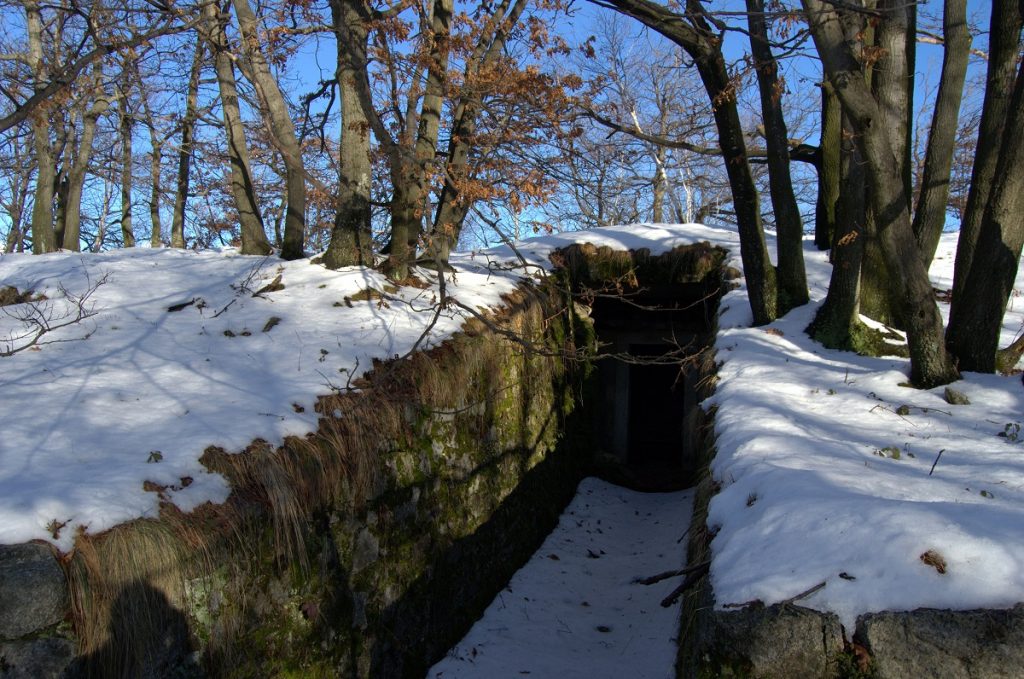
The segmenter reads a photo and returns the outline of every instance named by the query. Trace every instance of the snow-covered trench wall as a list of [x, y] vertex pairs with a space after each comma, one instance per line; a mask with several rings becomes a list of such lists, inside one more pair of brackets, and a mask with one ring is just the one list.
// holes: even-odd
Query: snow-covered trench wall
[[[69, 557], [57, 564], [42, 545], [5, 546], [0, 558], [0, 651], [27, 676], [176, 676], [420, 676], [458, 640], [554, 525], [583, 475], [608, 466], [594, 459], [602, 433], [593, 424], [607, 418], [586, 408], [602, 407], [600, 377], [589, 358], [598, 350], [592, 294], [653, 289], [698, 295], [713, 315], [722, 283], [723, 251], [705, 244], [682, 247], [659, 257], [584, 246], [562, 251], [557, 273], [509, 298], [504, 313], [485, 323], [474, 322], [445, 344], [402, 360], [379, 363], [349, 390], [319, 399], [319, 431], [276, 448], [257, 440], [241, 455], [208, 448], [203, 463], [231, 480], [230, 500], [185, 514], [166, 502], [158, 519], [136, 520], [95, 536], [81, 536]], [[20, 573], [17, 583], [3, 573]]]

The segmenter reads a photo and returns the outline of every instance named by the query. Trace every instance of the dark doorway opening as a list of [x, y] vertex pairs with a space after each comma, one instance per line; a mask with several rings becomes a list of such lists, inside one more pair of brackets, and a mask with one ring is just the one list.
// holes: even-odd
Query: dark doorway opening
[[687, 290], [681, 290], [679, 298], [666, 299], [639, 296], [628, 303], [606, 299], [594, 305], [592, 314], [598, 339], [606, 353], [621, 357], [604, 359], [599, 362], [600, 407], [596, 409], [594, 424], [598, 446], [598, 466], [609, 480], [642, 490], [659, 491], [681, 489], [694, 484], [699, 462], [699, 398], [696, 384], [700, 378], [695, 358], [711, 341], [714, 306], [695, 314], [685, 303]]
[[[639, 363], [630, 365], [628, 375], [627, 452], [626, 461], [632, 472], [646, 486], [678, 486], [684, 483], [684, 458], [687, 452], [684, 437], [684, 424], [687, 401], [686, 373], [679, 364]], [[632, 345], [629, 352], [640, 361], [656, 359], [664, 355], [664, 348], [656, 345]]]

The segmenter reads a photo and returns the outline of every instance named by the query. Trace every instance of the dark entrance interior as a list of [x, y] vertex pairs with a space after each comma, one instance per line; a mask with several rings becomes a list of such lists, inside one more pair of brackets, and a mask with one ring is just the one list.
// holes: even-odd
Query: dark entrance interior
[[[640, 476], [657, 478], [663, 476], [675, 479], [682, 474], [684, 446], [683, 427], [686, 403], [686, 384], [685, 373], [678, 364], [630, 364], [628, 371], [627, 462]], [[655, 345], [632, 345], [629, 353], [641, 360], [659, 358], [663, 353], [663, 348]]]
[[712, 336], [713, 320], [717, 307], [717, 296], [709, 294], [704, 286], [679, 285], [654, 291], [648, 290], [625, 301], [606, 297], [593, 303], [592, 316], [603, 353], [612, 355], [598, 362], [600, 397], [593, 424], [598, 442], [597, 459], [602, 472], [612, 480], [641, 490], [658, 491], [678, 489], [693, 485], [699, 463], [699, 399], [696, 384], [700, 378], [694, 358], [707, 346]]

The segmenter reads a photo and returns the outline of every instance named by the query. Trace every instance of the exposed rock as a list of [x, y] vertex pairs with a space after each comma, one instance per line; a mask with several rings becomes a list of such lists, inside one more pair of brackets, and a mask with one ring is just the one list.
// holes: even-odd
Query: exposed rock
[[68, 607], [68, 590], [65, 576], [48, 547], [38, 544], [26, 543], [15, 545], [0, 545], [0, 639], [14, 639], [58, 623], [64, 618]]
[[947, 386], [944, 391], [944, 398], [946, 402], [952, 405], [970, 405], [970, 400], [964, 393]]
[[739, 610], [711, 612], [701, 636], [698, 676], [728, 677], [733, 676], [788, 679], [794, 677], [832, 677], [835, 673], [834, 659], [843, 651], [843, 631], [837, 616], [792, 605], [778, 604], [768, 607], [758, 604]]
[[979, 679], [1020, 677], [1024, 663], [1024, 603], [1007, 610], [977, 610], [959, 611], [922, 609], [906, 612], [886, 612], [863, 615], [858, 620], [856, 639], [870, 650], [878, 678], [933, 677], [947, 679]]
[[75, 655], [75, 645], [71, 640], [58, 637], [52, 637], [23, 641], [0, 642], [0, 679], [50, 679], [65, 676], [65, 672]]
[[0, 306], [5, 306], [18, 304], [45, 299], [43, 295], [34, 296], [31, 290], [27, 290], [23, 292], [12, 286], [0, 286]]

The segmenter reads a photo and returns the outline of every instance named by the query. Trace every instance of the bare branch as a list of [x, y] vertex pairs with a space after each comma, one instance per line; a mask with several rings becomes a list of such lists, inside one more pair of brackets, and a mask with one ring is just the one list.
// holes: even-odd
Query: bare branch
[[88, 330], [83, 336], [68, 338], [43, 340], [44, 337], [57, 330], [80, 323], [86, 319], [96, 315], [95, 304], [89, 301], [96, 291], [109, 281], [109, 272], [93, 283], [87, 276], [87, 288], [80, 296], [70, 292], [61, 283], [57, 288], [62, 294], [62, 299], [53, 300], [47, 299], [27, 302], [2, 308], [3, 314], [21, 324], [24, 329], [20, 332], [13, 332], [0, 341], [0, 357], [8, 357], [20, 352], [45, 345], [87, 339], [94, 330]]

